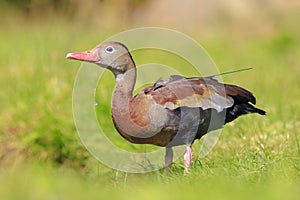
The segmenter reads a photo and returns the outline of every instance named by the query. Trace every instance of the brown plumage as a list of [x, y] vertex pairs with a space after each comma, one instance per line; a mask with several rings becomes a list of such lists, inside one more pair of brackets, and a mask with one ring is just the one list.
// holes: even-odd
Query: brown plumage
[[106, 42], [89, 51], [81, 52], [69, 53], [66, 58], [91, 62], [108, 69], [115, 75], [116, 81], [116, 86], [113, 97], [112, 108], [113, 121], [116, 128], [121, 135], [127, 140], [133, 143], [142, 144], [150, 144], [166, 147], [166, 166], [170, 165], [172, 161], [172, 147], [178, 145], [187, 145], [187, 150], [184, 156], [186, 171], [187, 171], [193, 158], [191, 146], [195, 140], [200, 138], [207, 133], [213, 130], [220, 129], [225, 124], [235, 119], [241, 115], [249, 113], [258, 113], [265, 116], [265, 111], [254, 107], [256, 100], [252, 93], [238, 86], [220, 83], [212, 77], [200, 78], [187, 78], [176, 75], [164, 80], [160, 79], [152, 86], [146, 88], [133, 97], [132, 94], [136, 79], [136, 68], [133, 60], [126, 46], [117, 42]]

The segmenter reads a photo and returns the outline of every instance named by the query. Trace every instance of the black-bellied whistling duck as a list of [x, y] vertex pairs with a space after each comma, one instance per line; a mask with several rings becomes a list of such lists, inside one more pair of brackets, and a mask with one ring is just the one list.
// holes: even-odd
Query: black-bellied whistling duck
[[169, 166], [173, 160], [173, 152], [172, 147], [178, 145], [186, 145], [186, 151], [184, 158], [185, 172], [187, 172], [193, 158], [192, 145], [195, 139], [199, 139], [208, 132], [222, 128], [224, 124], [232, 121], [241, 115], [249, 113], [258, 113], [265, 116], [265, 111], [254, 107], [256, 100], [252, 93], [238, 86], [220, 83], [212, 77], [200, 78], [187, 78], [180, 76], [172, 76], [165, 80], [159, 80], [152, 86], [146, 88], [133, 97], [132, 95], [136, 80], [136, 66], [126, 46], [118, 42], [106, 42], [99, 45], [90, 51], [69, 53], [66, 57], [72, 59], [94, 63], [100, 66], [108, 69], [114, 74], [116, 81], [116, 86], [113, 97], [112, 104], [112, 115], [114, 124], [119, 133], [127, 140], [133, 143], [142, 144], [151, 144], [166, 147], [165, 166]]

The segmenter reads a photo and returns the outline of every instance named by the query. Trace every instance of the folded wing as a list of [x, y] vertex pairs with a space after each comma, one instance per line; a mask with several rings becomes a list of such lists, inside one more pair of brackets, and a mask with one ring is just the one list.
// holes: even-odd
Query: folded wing
[[162, 106], [171, 110], [181, 107], [200, 107], [204, 110], [211, 108], [217, 110], [219, 113], [225, 109], [233, 106], [233, 104], [250, 102], [255, 104], [255, 98], [252, 93], [240, 87], [232, 85], [219, 83], [218, 81], [211, 77], [207, 78], [185, 78], [181, 76], [171, 76], [170, 78], [163, 80], [158, 80], [154, 85], [143, 90], [144, 94], [153, 96], [152, 97], [156, 102]]

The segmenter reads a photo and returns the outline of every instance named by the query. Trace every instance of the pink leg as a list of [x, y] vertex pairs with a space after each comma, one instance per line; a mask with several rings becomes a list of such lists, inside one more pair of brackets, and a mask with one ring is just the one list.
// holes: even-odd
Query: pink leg
[[190, 165], [193, 159], [193, 154], [191, 145], [187, 145], [186, 148], [186, 153], [184, 155], [184, 162], [185, 168], [184, 172], [185, 174], [189, 172], [188, 171], [190, 167]]

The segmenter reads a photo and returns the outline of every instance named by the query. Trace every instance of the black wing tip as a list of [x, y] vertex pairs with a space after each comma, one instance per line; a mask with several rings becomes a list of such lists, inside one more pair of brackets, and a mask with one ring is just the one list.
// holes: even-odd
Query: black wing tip
[[261, 115], [266, 115], [266, 111], [265, 111], [261, 109], [256, 108], [256, 112]]
[[257, 113], [261, 115], [266, 115], [266, 111], [263, 110], [255, 107], [251, 105], [248, 103], [246, 107], [248, 108], [246, 108], [249, 112], [253, 113]]

